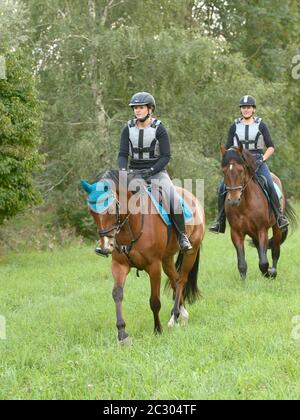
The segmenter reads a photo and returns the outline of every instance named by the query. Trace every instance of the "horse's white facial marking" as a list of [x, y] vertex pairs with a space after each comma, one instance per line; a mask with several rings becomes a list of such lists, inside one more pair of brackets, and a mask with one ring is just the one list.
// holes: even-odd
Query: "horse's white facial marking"
[[231, 164], [230, 167], [230, 171], [234, 170], [233, 169], [233, 164]]
[[105, 249], [109, 248], [109, 238], [108, 237], [104, 237], [104, 247]]
[[114, 239], [107, 237], [103, 237], [101, 240], [101, 245], [103, 249], [112, 251], [114, 248]]

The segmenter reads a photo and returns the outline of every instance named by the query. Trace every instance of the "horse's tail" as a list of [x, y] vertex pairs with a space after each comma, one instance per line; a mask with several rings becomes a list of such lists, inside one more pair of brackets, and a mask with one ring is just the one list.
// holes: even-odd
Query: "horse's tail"
[[[199, 267], [200, 259], [200, 248], [199, 248], [196, 259], [192, 268], [188, 275], [188, 279], [184, 289], [183, 292], [183, 297], [189, 304], [193, 304], [194, 303], [201, 297], [201, 293], [199, 289], [197, 284]], [[180, 252], [177, 259], [176, 264], [176, 270], [179, 272], [183, 263], [184, 253]]]
[[299, 220], [295, 210], [287, 199], [286, 198], [286, 202], [284, 214], [285, 214], [290, 223], [291, 229], [292, 227], [292, 232], [294, 232], [298, 229], [299, 225]]
[[[286, 198], [285, 208], [284, 213], [290, 223], [290, 225], [292, 233], [299, 228], [298, 227], [298, 218], [296, 213], [294, 209], [288, 200]], [[286, 240], [288, 236], [289, 230], [288, 226], [282, 233], [281, 244], [282, 245]], [[272, 249], [274, 240], [275, 239], [271, 238], [268, 245], [268, 249]]]

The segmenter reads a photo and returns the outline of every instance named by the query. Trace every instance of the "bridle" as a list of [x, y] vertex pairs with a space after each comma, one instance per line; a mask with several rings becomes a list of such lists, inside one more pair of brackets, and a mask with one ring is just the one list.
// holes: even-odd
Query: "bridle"
[[244, 192], [247, 187], [249, 183], [253, 177], [251, 178], [247, 181], [247, 182], [242, 185], [234, 187], [229, 187], [226, 183], [225, 186], [226, 190], [225, 193], [232, 191], [242, 190], [241, 191], [241, 195]]
[[[129, 212], [124, 220], [121, 219], [120, 203], [115, 193], [112, 190], [113, 200], [112, 204], [116, 203], [115, 204], [115, 210], [116, 208], [115, 217], [116, 215], [115, 223], [111, 227], [104, 229], [99, 229], [98, 232], [100, 238], [107, 237], [115, 240], [115, 248], [120, 254], [125, 254], [129, 261], [133, 266], [133, 263], [129, 255], [134, 245], [138, 242], [141, 237], [143, 233], [144, 223], [144, 212], [142, 212], [141, 228], [139, 233], [137, 237], [135, 237], [130, 224], [130, 217], [132, 213]], [[125, 225], [127, 226], [131, 236], [131, 240], [129, 245], [122, 245], [118, 243], [116, 236], [121, 232]], [[112, 234], [110, 233], [115, 232]], [[92, 202], [89, 203], [92, 204]]]
[[[118, 201], [115, 196], [113, 203], [115, 202], [116, 206], [116, 220], [114, 224], [110, 227], [102, 230], [101, 229], [97, 230], [100, 237], [105, 237], [114, 238], [116, 234], [118, 234], [126, 223], [127, 223], [129, 216], [129, 214], [124, 221], [121, 221], [120, 209], [120, 205], [119, 201]], [[115, 235], [109, 235], [110, 233], [116, 231]]]
[[[245, 175], [243, 181], [244, 181], [242, 185], [230, 187], [225, 183], [225, 188], [224, 195], [231, 191], [236, 191], [241, 190], [241, 196], [246, 189], [249, 184], [253, 179], [256, 173], [256, 172], [247, 180], [249, 181], [245, 182]], [[244, 164], [245, 162], [244, 168], [247, 168], [247, 164], [243, 157]]]

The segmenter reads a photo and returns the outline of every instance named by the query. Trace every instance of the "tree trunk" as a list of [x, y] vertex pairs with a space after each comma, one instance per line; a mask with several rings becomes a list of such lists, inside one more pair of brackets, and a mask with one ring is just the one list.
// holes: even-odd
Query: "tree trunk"
[[[101, 144], [103, 147], [101, 151], [101, 160], [104, 165], [108, 165], [109, 161], [108, 153], [109, 147], [108, 117], [104, 107], [102, 86], [103, 84], [101, 74], [101, 69], [98, 64], [97, 55], [92, 53], [89, 62], [90, 67], [91, 87], [95, 105], [95, 115], [97, 123], [97, 133], [101, 141]], [[96, 13], [96, 5], [95, 0], [88, 0], [88, 5], [89, 15], [91, 19], [92, 27], [96, 27], [97, 16]], [[101, 23], [103, 23], [103, 17], [102, 15]]]

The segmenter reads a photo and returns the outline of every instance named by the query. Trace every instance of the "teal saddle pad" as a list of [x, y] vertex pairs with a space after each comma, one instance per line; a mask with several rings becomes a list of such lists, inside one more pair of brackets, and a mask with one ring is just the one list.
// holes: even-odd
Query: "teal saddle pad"
[[[172, 225], [172, 222], [170, 216], [164, 208], [161, 203], [159, 203], [151, 192], [151, 189], [147, 188], [145, 188], [146, 191], [150, 198], [158, 213], [161, 217], [165, 224], [168, 226]], [[179, 197], [182, 206], [184, 218], [186, 223], [192, 220], [193, 216], [193, 214], [190, 208], [184, 199], [180, 196]]]

